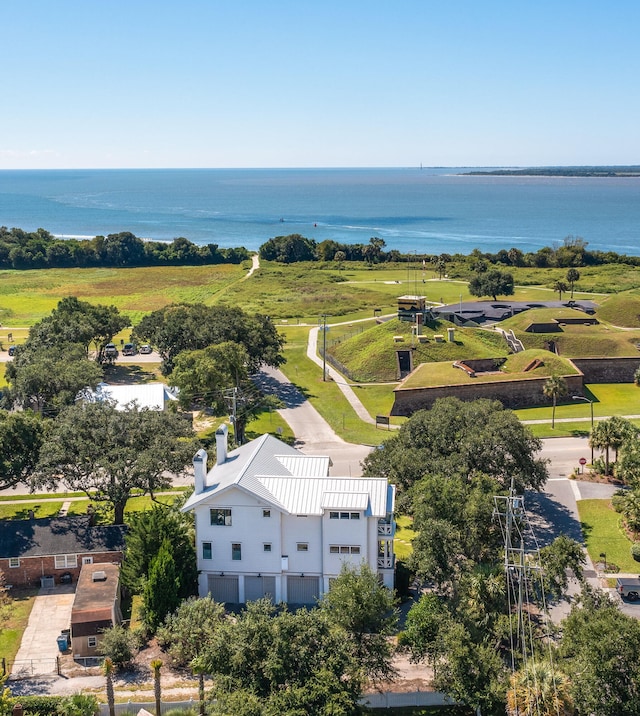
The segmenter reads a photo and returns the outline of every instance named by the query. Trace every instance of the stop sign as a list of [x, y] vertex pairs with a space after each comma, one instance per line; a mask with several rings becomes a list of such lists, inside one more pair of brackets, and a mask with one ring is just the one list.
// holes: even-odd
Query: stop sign
[[584, 466], [585, 465], [587, 464], [587, 459], [583, 457], [582, 456], [579, 460], [579, 464]]

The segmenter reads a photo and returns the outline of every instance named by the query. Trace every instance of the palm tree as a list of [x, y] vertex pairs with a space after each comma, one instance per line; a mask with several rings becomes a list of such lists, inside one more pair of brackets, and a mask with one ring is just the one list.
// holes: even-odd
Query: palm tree
[[570, 268], [567, 272], [566, 279], [569, 284], [571, 292], [571, 297], [573, 300], [574, 292], [574, 285], [580, 278], [580, 274], [578, 270], [574, 268]]
[[154, 693], [156, 712], [156, 716], [161, 716], [161, 677], [160, 673], [163, 663], [161, 659], [155, 659], [150, 662], [150, 665], [153, 671], [154, 683]]
[[115, 668], [111, 659], [107, 657], [103, 660], [102, 669], [103, 673], [106, 679], [106, 693], [109, 711], [109, 716], [115, 716], [115, 698], [113, 680], [113, 675]]
[[569, 686], [568, 677], [554, 669], [554, 665], [547, 661], [528, 663], [524, 668], [512, 675], [507, 693], [507, 716], [570, 716], [575, 713], [572, 699], [569, 693]]
[[192, 672], [197, 675], [198, 679], [199, 712], [199, 716], [205, 716], [205, 693], [204, 670], [202, 666], [196, 661], [192, 662]]
[[638, 433], [632, 424], [627, 420], [618, 416], [614, 416], [606, 420], [600, 421], [595, 425], [590, 438], [590, 445], [595, 448], [605, 451], [605, 474], [608, 475], [610, 471], [610, 449], [614, 449], [616, 454], [616, 461], [619, 449], [627, 439]]
[[559, 300], [562, 301], [562, 293], [568, 290], [567, 284], [563, 280], [558, 280], [554, 282], [553, 290], [559, 293]]
[[545, 382], [543, 386], [543, 393], [545, 397], [552, 399], [553, 403], [552, 418], [552, 430], [555, 426], [555, 412], [558, 398], [567, 395], [568, 391], [567, 385], [565, 380], [563, 377], [556, 375], [551, 375]]

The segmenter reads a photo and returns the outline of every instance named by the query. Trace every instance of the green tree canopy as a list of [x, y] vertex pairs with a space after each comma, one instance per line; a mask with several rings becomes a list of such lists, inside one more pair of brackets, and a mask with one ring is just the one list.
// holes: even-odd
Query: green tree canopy
[[126, 544], [121, 574], [123, 584], [133, 593], [139, 594], [143, 591], [145, 580], [148, 576], [151, 562], [157, 554], [164, 539], [168, 539], [176, 567], [176, 574], [178, 582], [177, 593], [182, 600], [195, 594], [197, 587], [197, 564], [192, 527], [188, 518], [176, 509], [162, 505], [154, 505], [152, 509], [136, 513], [131, 516], [125, 540]]
[[516, 491], [521, 494], [526, 488], [540, 489], [547, 479], [546, 461], [536, 456], [542, 445], [517, 418], [512, 411], [504, 409], [500, 402], [484, 399], [465, 403], [456, 398], [444, 398], [436, 400], [431, 409], [416, 411], [397, 433], [384, 441], [380, 449], [372, 452], [364, 461], [365, 474], [383, 476], [405, 491], [427, 474], [485, 475], [495, 479], [503, 489], [509, 488], [513, 477]]
[[508, 296], [514, 294], [514, 282], [512, 273], [493, 269], [476, 273], [471, 279], [469, 283], [469, 291], [471, 295], [479, 297], [490, 296], [496, 301], [499, 295]]
[[103, 379], [103, 372], [100, 366], [87, 358], [84, 348], [78, 343], [71, 344], [59, 344], [52, 347], [27, 348], [24, 352], [17, 351], [15, 359], [6, 365], [6, 378], [10, 386], [7, 403], [24, 408], [32, 408], [45, 415], [53, 415], [65, 406], [73, 405], [79, 392], [87, 388], [95, 388]]
[[161, 646], [166, 649], [173, 662], [178, 666], [189, 667], [194, 660], [206, 651], [208, 643], [212, 640], [216, 631], [223, 624], [225, 617], [224, 606], [214, 601], [210, 596], [203, 598], [197, 598], [193, 597], [182, 601], [175, 611], [167, 616], [164, 623], [158, 630], [156, 636]]
[[389, 638], [394, 632], [398, 617], [393, 592], [380, 583], [378, 576], [366, 563], [362, 563], [358, 568], [344, 563], [340, 573], [333, 582], [329, 591], [322, 596], [319, 605], [321, 610], [327, 614], [330, 620], [344, 629], [350, 638], [356, 658], [371, 678], [376, 680], [390, 677], [395, 673], [391, 665], [392, 650]]
[[23, 483], [28, 485], [38, 464], [39, 451], [45, 436], [45, 428], [41, 419], [29, 411], [21, 412], [8, 412], [0, 409], [0, 489], [5, 489]]
[[21, 359], [27, 358], [31, 350], [51, 349], [62, 344], [79, 344], [84, 348], [86, 358], [92, 345], [98, 350], [97, 358], [100, 363], [104, 360], [103, 350], [105, 345], [112, 341], [114, 335], [130, 325], [129, 317], [121, 315], [117, 307], [91, 303], [80, 300], [76, 297], [70, 296], [61, 300], [51, 314], [34, 325], [30, 330], [28, 339], [18, 352], [16, 358]]
[[256, 372], [262, 364], [278, 367], [285, 361], [281, 351], [285, 340], [268, 316], [258, 314], [250, 316], [237, 307], [209, 307], [202, 304], [172, 304], [146, 315], [132, 332], [134, 339], [141, 343], [146, 342], [156, 346], [163, 360], [163, 371], [166, 376], [174, 369], [176, 357], [182, 352], [200, 350], [212, 345], [230, 341], [243, 346], [248, 355], [247, 369], [249, 373]]
[[317, 258], [317, 246], [315, 240], [306, 238], [298, 234], [292, 234], [290, 235], [273, 237], [259, 247], [259, 255], [261, 259], [283, 263], [291, 263], [303, 261], [315, 261]]
[[346, 632], [332, 621], [324, 611], [318, 609], [276, 613], [275, 607], [265, 600], [248, 603], [246, 609], [233, 620], [228, 619], [217, 629], [207, 646], [206, 653], [196, 659], [196, 667], [213, 676], [215, 683], [210, 714], [235, 714], [263, 716], [274, 714], [331, 716], [337, 714], [355, 714], [359, 712], [357, 701], [361, 693], [365, 672], [355, 658]]
[[97, 402], [68, 407], [61, 412], [41, 449], [38, 480], [40, 484], [54, 486], [61, 480], [69, 489], [83, 491], [93, 500], [109, 502], [113, 507], [115, 524], [123, 523], [125, 505], [134, 489], [153, 495], [156, 491], [170, 485], [169, 473], [181, 473], [190, 461], [196, 449], [191, 426], [178, 415], [157, 411], [141, 410], [134, 404], [121, 411], [110, 404]]
[[640, 624], [637, 619], [626, 615], [603, 593], [585, 589], [580, 604], [574, 605], [569, 616], [564, 620], [560, 652], [563, 670], [570, 676], [570, 690], [578, 713], [602, 716], [634, 716], [640, 712]]

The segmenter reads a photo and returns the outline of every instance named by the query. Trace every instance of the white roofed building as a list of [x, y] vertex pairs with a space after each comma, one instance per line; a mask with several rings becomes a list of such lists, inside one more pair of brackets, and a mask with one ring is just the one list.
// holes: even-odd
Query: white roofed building
[[99, 384], [95, 390], [86, 389], [79, 394], [78, 398], [89, 402], [113, 402], [117, 410], [124, 410], [127, 405], [135, 402], [139, 409], [145, 409], [163, 411], [169, 402], [176, 401], [177, 397], [168, 386], [162, 383], [124, 384], [111, 385], [104, 382]]
[[329, 588], [330, 580], [339, 575], [343, 561], [355, 565], [366, 562], [390, 589], [394, 584], [394, 560], [393, 553], [395, 488], [384, 478], [330, 476], [331, 460], [326, 456], [307, 456], [270, 435], [265, 435], [227, 453], [227, 429], [224, 424], [216, 433], [217, 461], [211, 470], [207, 471], [207, 453], [201, 449], [194, 458], [195, 490], [182, 509], [194, 512], [199, 576], [199, 594], [205, 597], [209, 592], [216, 601], [239, 604], [267, 596], [274, 601], [295, 604], [311, 604]]

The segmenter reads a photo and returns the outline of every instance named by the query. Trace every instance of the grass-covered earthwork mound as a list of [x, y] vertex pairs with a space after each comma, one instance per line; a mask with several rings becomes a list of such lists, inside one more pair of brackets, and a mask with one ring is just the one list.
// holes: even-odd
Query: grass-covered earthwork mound
[[[640, 341], [640, 331], [619, 330], [606, 324], [588, 325], [579, 325], [562, 324], [562, 319], [572, 319], [583, 317], [587, 320], [593, 317], [573, 309], [531, 309], [501, 322], [499, 326], [505, 330], [513, 329], [514, 333], [522, 342], [525, 348], [544, 348], [547, 341], [555, 341], [560, 354], [567, 357], [609, 357], [638, 355], [637, 345]], [[561, 324], [558, 331], [534, 333], [524, 330], [532, 324], [550, 324], [556, 318]], [[595, 318], [599, 320], [600, 310]]]
[[[499, 334], [489, 331], [460, 328], [456, 327], [453, 342], [447, 341], [447, 329], [454, 325], [446, 321], [437, 321], [432, 326], [422, 326], [420, 339], [412, 335], [413, 323], [392, 319], [362, 332], [335, 345], [328, 345], [328, 352], [345, 366], [354, 380], [365, 382], [394, 381], [398, 379], [396, 350], [411, 350], [413, 365], [428, 362], [453, 361], [466, 358], [486, 358], [507, 356], [507, 346]], [[436, 340], [435, 335], [442, 336], [442, 343]], [[404, 339], [399, 342], [395, 341], [400, 335]]]
[[[418, 367], [403, 384], [403, 388], [433, 387], [445, 385], [474, 384], [501, 381], [508, 381], [516, 379], [523, 380], [548, 377], [554, 374], [561, 375], [570, 375], [578, 373], [577, 369], [568, 360], [543, 350], [533, 349], [509, 356], [497, 372], [477, 373], [473, 377], [463, 370], [454, 366], [453, 362], [425, 363]], [[537, 360], [541, 362], [536, 367], [525, 372], [526, 368]]]
[[603, 301], [598, 310], [596, 315], [598, 319], [612, 324], [616, 326], [631, 328], [640, 328], [640, 291], [636, 290], [632, 290], [610, 296]]

